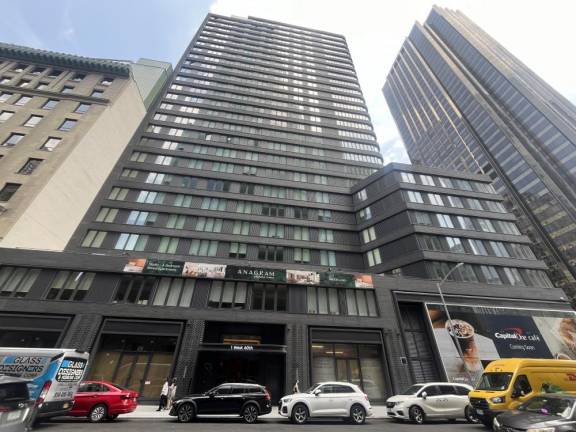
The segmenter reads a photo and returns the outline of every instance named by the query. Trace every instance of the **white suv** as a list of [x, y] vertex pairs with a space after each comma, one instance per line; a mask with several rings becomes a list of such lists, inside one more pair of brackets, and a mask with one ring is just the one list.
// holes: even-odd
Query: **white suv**
[[280, 415], [290, 418], [293, 423], [300, 424], [304, 424], [309, 418], [316, 417], [337, 417], [344, 418], [355, 424], [363, 424], [366, 418], [372, 415], [371, 406], [367, 395], [357, 386], [353, 384], [345, 382], [325, 382], [315, 384], [305, 392], [285, 396], [280, 401], [278, 410]]
[[477, 423], [478, 421], [472, 408], [469, 403], [468, 394], [473, 388], [468, 385], [443, 382], [433, 383], [415, 384], [400, 394], [387, 399], [386, 404], [388, 417], [396, 419], [409, 420], [417, 424], [422, 424], [429, 418], [439, 418], [453, 420], [461, 418], [465, 418], [471, 423]]

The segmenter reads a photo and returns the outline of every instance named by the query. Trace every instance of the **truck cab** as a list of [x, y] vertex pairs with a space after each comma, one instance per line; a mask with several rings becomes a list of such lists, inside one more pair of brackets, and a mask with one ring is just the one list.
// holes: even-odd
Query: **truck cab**
[[491, 427], [494, 417], [503, 412], [514, 409], [519, 405], [533, 396], [540, 393], [567, 392], [576, 392], [576, 361], [568, 360], [542, 359], [502, 359], [491, 362], [486, 368], [474, 390], [469, 393], [470, 402], [480, 420], [487, 426]]

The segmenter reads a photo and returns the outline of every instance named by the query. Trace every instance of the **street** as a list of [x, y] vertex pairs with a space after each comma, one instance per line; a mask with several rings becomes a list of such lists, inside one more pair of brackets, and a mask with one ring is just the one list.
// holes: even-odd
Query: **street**
[[399, 423], [386, 419], [380, 419], [368, 420], [364, 426], [352, 426], [340, 421], [313, 421], [303, 426], [297, 426], [284, 419], [263, 419], [252, 425], [248, 425], [237, 419], [229, 418], [225, 419], [201, 419], [191, 423], [181, 424], [172, 419], [119, 419], [113, 422], [107, 422], [95, 424], [90, 424], [84, 419], [55, 419], [37, 426], [34, 430], [45, 432], [74, 431], [109, 432], [117, 432], [172, 431], [200, 431], [229, 432], [268, 431], [272, 429], [276, 432], [313, 431], [328, 431], [332, 432], [345, 431], [353, 429], [364, 432], [371, 432], [375, 431], [382, 432], [390, 431], [397, 432], [406, 432], [410, 431], [433, 432], [468, 431], [484, 432], [488, 431], [482, 425], [471, 425], [462, 421], [456, 423], [442, 422], [436, 422], [419, 426], [408, 423]]

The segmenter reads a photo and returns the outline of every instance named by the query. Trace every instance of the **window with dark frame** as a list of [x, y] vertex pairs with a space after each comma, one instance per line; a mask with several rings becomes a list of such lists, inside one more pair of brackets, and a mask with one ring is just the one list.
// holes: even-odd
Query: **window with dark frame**
[[32, 100], [32, 97], [23, 95], [25, 96], [22, 96], [16, 101], [14, 105], [18, 106], [22, 106], [26, 104], [31, 100]]
[[39, 275], [41, 270], [32, 268], [20, 267], [2, 266], [0, 269], [0, 297], [24, 298], [27, 294]]
[[231, 242], [230, 244], [229, 255], [230, 258], [237, 258], [241, 259], [246, 258], [247, 252], [247, 244], [245, 243]]
[[52, 110], [59, 102], [59, 100], [54, 99], [50, 99], [46, 101], [42, 107], [42, 109], [48, 110]]
[[75, 126], [77, 122], [77, 120], [73, 119], [65, 119], [58, 129], [58, 130], [63, 131], [68, 131], [72, 130]]
[[378, 317], [378, 311], [376, 303], [375, 291], [366, 289], [351, 289], [324, 287], [307, 286], [307, 311], [311, 314], [317, 314], [340, 315]]
[[55, 78], [59, 76], [62, 72], [61, 70], [53, 69], [46, 75], [51, 78]]
[[212, 281], [208, 303], [208, 308], [231, 309], [240, 309], [258, 311], [277, 311], [284, 312], [288, 310], [288, 285], [250, 282], [219, 281]]
[[90, 109], [91, 105], [92, 104], [83, 103], [79, 103], [74, 112], [76, 113], [83, 114], [87, 112]]
[[12, 70], [19, 73], [24, 71], [28, 66], [29, 65], [23, 64], [17, 64]]
[[43, 118], [42, 116], [36, 115], [31, 115], [22, 126], [32, 128], [36, 126], [40, 123]]
[[4, 187], [0, 190], [0, 202], [6, 202], [10, 200], [11, 198], [17, 191], [21, 185], [22, 184], [10, 183], [6, 183]]
[[53, 137], [49, 137], [45, 142], [40, 148], [40, 150], [48, 151], [52, 151], [59, 145], [62, 140], [61, 138]]
[[190, 307], [195, 286], [196, 279], [171, 278], [162, 277], [159, 282], [154, 293], [153, 306], [167, 306]]
[[21, 168], [18, 172], [18, 174], [25, 175], [31, 175], [38, 167], [43, 161], [43, 159], [29, 158], [28, 160]]
[[79, 301], [84, 300], [92, 284], [92, 283], [96, 273], [90, 272], [64, 271], [59, 271], [50, 286], [50, 288], [46, 296], [46, 300]]
[[9, 147], [16, 146], [25, 135], [24, 134], [12, 133], [2, 144], [2, 146]]
[[1, 111], [0, 114], [0, 123], [2, 123], [10, 119], [14, 114], [14, 112], [8, 111]]
[[263, 245], [258, 245], [258, 259], [261, 260], [271, 261], [275, 261], [279, 262], [284, 261], [284, 247], [279, 246]]
[[126, 303], [142, 305], [147, 305], [151, 301], [153, 292], [158, 282], [158, 278], [152, 277], [124, 276], [121, 280], [116, 290], [113, 303]]
[[13, 97], [13, 93], [5, 92], [0, 92], [0, 102], [3, 103], [7, 101], [12, 95]]

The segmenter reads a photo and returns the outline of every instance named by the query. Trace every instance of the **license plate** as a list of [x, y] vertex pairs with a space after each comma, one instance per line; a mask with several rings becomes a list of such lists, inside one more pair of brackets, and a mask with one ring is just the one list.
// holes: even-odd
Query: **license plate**
[[8, 413], [7, 420], [8, 421], [18, 420], [20, 418], [22, 411], [23, 410], [18, 410]]
[[63, 404], [63, 409], [66, 409], [70, 407], [70, 404], [67, 402]]
[[476, 413], [480, 415], [483, 415], [484, 413], [484, 411], [479, 409], [476, 409]]

